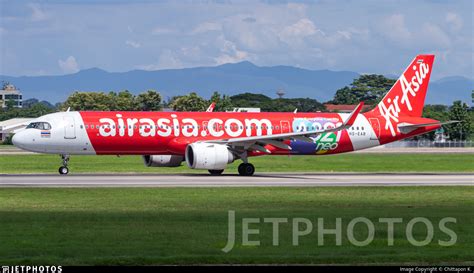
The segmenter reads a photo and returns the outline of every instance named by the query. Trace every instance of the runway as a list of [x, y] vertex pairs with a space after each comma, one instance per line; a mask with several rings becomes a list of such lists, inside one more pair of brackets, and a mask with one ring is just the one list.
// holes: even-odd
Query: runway
[[146, 174], [140, 175], [130, 174], [118, 175], [114, 174], [88, 175], [69, 175], [65, 176], [55, 175], [0, 175], [0, 187], [120, 187], [307, 187], [330, 186], [474, 186], [474, 174], [340, 174], [292, 174], [268, 173], [245, 177], [234, 175], [211, 176], [202, 174], [184, 175], [170, 174], [150, 175]]

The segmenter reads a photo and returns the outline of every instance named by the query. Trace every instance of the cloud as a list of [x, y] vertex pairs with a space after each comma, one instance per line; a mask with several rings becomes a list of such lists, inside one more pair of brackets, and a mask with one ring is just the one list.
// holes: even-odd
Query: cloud
[[36, 22], [45, 20], [47, 19], [47, 15], [46, 15], [38, 4], [31, 4], [33, 3], [26, 5], [31, 9], [32, 13], [31, 16], [31, 20]]
[[423, 26], [422, 31], [422, 35], [421, 37], [425, 40], [424, 42], [429, 44], [434, 45], [439, 49], [440, 48], [449, 48], [451, 44], [451, 40], [447, 34], [438, 26], [434, 24], [429, 23], [425, 23]]
[[405, 42], [410, 40], [412, 36], [411, 32], [410, 32], [405, 24], [405, 19], [404, 15], [400, 14], [395, 14], [390, 16], [384, 21], [382, 25], [383, 28], [383, 32], [385, 36], [393, 41], [401, 44], [405, 44]]
[[234, 63], [243, 61], [247, 59], [248, 57], [248, 53], [244, 51], [240, 50], [238, 50], [235, 44], [230, 41], [226, 40], [221, 36], [220, 38], [223, 43], [222, 53], [218, 56], [219, 57], [214, 58], [216, 64], [219, 65], [227, 63]]
[[205, 22], [200, 24], [196, 27], [195, 27], [191, 33], [194, 34], [199, 34], [208, 32], [213, 31], [220, 31], [222, 30], [222, 26], [218, 23], [214, 22]]
[[152, 71], [162, 69], [173, 69], [182, 68], [183, 66], [182, 61], [178, 58], [176, 53], [169, 49], [165, 49], [160, 55], [157, 63], [147, 64], [134, 66], [137, 68], [143, 70]]
[[126, 40], [125, 43], [127, 45], [134, 48], [140, 48], [141, 46], [142, 45], [138, 42], [137, 42], [130, 40]]
[[152, 30], [152, 34], [155, 35], [170, 34], [176, 32], [176, 31], [170, 28], [164, 27], [156, 27]]
[[58, 60], [58, 64], [61, 70], [65, 73], [75, 73], [79, 71], [79, 66], [74, 56], [70, 56], [65, 60], [64, 61], [60, 59]]
[[463, 24], [463, 21], [461, 17], [457, 14], [452, 12], [448, 12], [446, 15], [445, 19], [447, 24], [450, 26], [453, 31], [458, 31], [462, 28]]
[[249, 23], [255, 23], [257, 20], [253, 17], [247, 17], [241, 20], [244, 22]]
[[290, 36], [301, 36], [299, 37], [309, 36], [314, 34], [318, 31], [319, 31], [311, 20], [307, 18], [302, 18], [304, 19], [301, 19], [297, 22], [289, 26], [285, 27], [283, 31], [283, 35]]
[[[247, 60], [266, 66], [283, 64], [315, 69], [324, 69], [362, 71], [385, 73], [397, 72], [405, 66], [405, 62], [420, 52], [440, 54], [433, 74], [434, 78], [447, 75], [461, 75], [472, 77], [473, 25], [468, 23], [472, 17], [472, 0], [450, 1], [419, 1], [403, 0], [382, 2], [370, 0], [332, 2], [319, 0], [291, 1], [284, 0], [270, 1], [227, 1], [169, 1], [102, 1], [98, 4], [88, 1], [70, 1], [66, 4], [59, 1], [10, 1], [2, 11], [0, 23], [0, 37], [4, 38], [0, 59], [9, 64], [0, 68], [4, 74], [17, 75], [27, 75], [42, 69], [47, 73], [53, 74], [61, 71], [56, 62], [61, 57], [65, 67], [71, 52], [79, 57], [81, 67], [100, 67], [110, 71], [127, 71], [139, 65], [146, 69], [205, 66], [228, 62]], [[126, 49], [134, 53], [116, 57]], [[429, 11], [429, 16], [419, 15], [422, 10]], [[445, 56], [446, 61], [441, 61], [441, 56]]]

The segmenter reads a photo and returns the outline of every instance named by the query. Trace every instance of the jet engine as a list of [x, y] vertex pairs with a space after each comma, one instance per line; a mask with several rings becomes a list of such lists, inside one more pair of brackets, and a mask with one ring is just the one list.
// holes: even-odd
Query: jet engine
[[143, 158], [144, 162], [147, 167], [176, 167], [181, 166], [181, 162], [184, 160], [183, 156], [177, 155], [144, 155]]
[[192, 143], [187, 146], [185, 154], [186, 162], [189, 168], [195, 169], [218, 170], [222, 170], [226, 168], [227, 164], [231, 163], [237, 158], [231, 153], [226, 145], [219, 144], [205, 143]]

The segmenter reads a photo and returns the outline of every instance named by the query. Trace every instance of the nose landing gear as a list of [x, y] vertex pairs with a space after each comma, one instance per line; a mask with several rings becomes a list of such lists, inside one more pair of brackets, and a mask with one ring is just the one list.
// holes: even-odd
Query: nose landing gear
[[69, 172], [69, 170], [67, 166], [68, 165], [69, 157], [70, 156], [65, 155], [61, 155], [62, 160], [62, 164], [64, 166], [61, 166], [58, 170], [59, 174], [63, 175], [67, 175]]

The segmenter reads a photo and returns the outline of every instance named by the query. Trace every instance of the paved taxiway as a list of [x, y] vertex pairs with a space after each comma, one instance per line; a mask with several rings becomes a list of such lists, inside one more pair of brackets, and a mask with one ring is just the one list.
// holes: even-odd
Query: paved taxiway
[[474, 186], [474, 174], [297, 174], [264, 173], [249, 177], [243, 177], [236, 175], [212, 176], [204, 174], [183, 175], [171, 174], [115, 175], [69, 175], [65, 176], [55, 175], [0, 175], [0, 187], [270, 187], [303, 187], [326, 186]]

